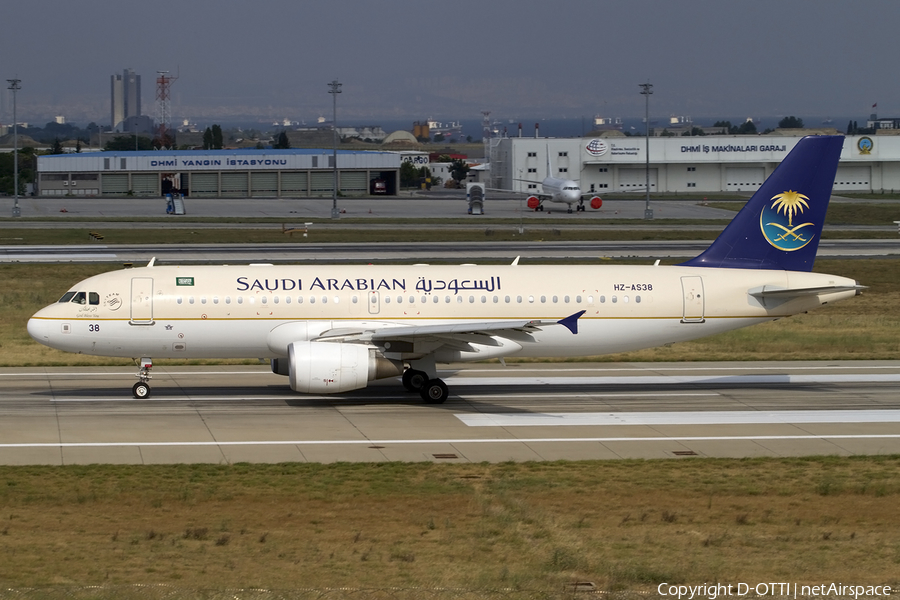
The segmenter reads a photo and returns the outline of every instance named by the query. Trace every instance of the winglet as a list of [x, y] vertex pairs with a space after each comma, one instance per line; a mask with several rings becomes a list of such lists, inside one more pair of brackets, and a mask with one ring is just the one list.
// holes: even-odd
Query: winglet
[[556, 323], [563, 325], [573, 333], [571, 334], [578, 334], [577, 320], [587, 311], [583, 310], [559, 321]]

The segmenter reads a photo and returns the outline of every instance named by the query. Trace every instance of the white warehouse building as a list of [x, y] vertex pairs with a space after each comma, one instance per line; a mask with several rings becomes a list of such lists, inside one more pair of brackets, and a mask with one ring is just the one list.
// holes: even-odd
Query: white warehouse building
[[[585, 193], [624, 192], [646, 193], [646, 137], [631, 136], [594, 138], [536, 138], [516, 137], [493, 140], [491, 151], [491, 187], [529, 193], [538, 191], [538, 184], [522, 180], [540, 181], [548, 175], [548, 154], [554, 176], [577, 180]], [[649, 179], [652, 193], [706, 193], [755, 191], [786, 156], [802, 136], [757, 135], [748, 136], [651, 137], [649, 141]], [[900, 136], [846, 136], [834, 186], [834, 192], [875, 192], [900, 190]]]
[[[242, 150], [101, 152], [38, 156], [36, 195], [45, 196], [85, 196], [118, 197], [127, 195], [156, 196], [172, 192], [198, 198], [243, 197], [303, 197], [332, 196], [335, 184], [334, 154], [331, 150], [306, 149], [268, 150]], [[387, 195], [395, 195], [398, 189], [401, 155], [393, 152], [351, 151], [341, 150], [337, 152], [337, 190], [346, 197], [369, 194], [371, 180], [378, 179], [387, 182]]]

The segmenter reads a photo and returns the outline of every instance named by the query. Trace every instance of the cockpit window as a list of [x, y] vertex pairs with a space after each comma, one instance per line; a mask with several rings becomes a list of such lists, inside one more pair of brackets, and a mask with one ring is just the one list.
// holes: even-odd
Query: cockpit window
[[60, 298], [59, 303], [64, 303], [69, 302], [76, 293], [77, 292], [69, 291], [71, 292], [67, 292]]
[[99, 294], [96, 292], [89, 292], [89, 304], [92, 305], [99, 305]]
[[86, 302], [86, 292], [77, 292], [72, 299], [71, 302], [84, 305]]

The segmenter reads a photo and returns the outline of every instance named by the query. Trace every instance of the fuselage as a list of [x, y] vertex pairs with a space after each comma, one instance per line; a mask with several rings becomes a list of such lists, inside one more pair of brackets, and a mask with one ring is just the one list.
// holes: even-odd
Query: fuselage
[[579, 185], [576, 181], [549, 176], [543, 180], [541, 184], [544, 194], [550, 201], [568, 204], [569, 206], [581, 202], [582, 198], [582, 193]]
[[322, 332], [416, 325], [560, 319], [583, 310], [577, 336], [562, 327], [545, 328], [511, 342], [509, 337], [456, 349], [446, 345], [435, 355], [439, 362], [509, 356], [550, 357], [599, 355], [683, 341], [786, 316], [855, 295], [854, 291], [841, 291], [764, 301], [751, 293], [764, 287], [782, 289], [856, 285], [853, 280], [824, 274], [770, 270], [701, 268], [680, 266], [523, 266], [284, 266], [252, 265], [244, 266], [158, 266], [130, 269], [97, 275], [75, 285], [58, 302], [40, 310], [29, 320], [28, 331], [37, 342], [62, 350], [102, 356], [172, 358], [285, 358], [290, 342], [316, 339]]

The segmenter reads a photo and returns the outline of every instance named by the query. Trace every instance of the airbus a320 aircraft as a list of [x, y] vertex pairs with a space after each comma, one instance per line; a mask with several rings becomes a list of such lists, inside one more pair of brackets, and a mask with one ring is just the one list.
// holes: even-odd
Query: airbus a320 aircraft
[[358, 389], [379, 378], [402, 377], [402, 384], [431, 404], [445, 401], [449, 388], [437, 377], [436, 364], [508, 357], [574, 357], [620, 352], [689, 340], [799, 313], [856, 295], [863, 288], [853, 279], [811, 272], [843, 143], [840, 135], [803, 138], [711, 246], [696, 258], [675, 266], [518, 265], [518, 259], [509, 266], [266, 266], [154, 266], [100, 274], [75, 284], [55, 303], [40, 310], [28, 321], [28, 333], [40, 343], [70, 352], [119, 357], [140, 357], [139, 381], [132, 387], [135, 398], [148, 398], [152, 358], [270, 358], [273, 373], [288, 376], [292, 390], [316, 394], [340, 393]]
[[[549, 146], [547, 152], [547, 170], [548, 176], [541, 181], [524, 179], [515, 179], [518, 181], [540, 185], [542, 192], [530, 195], [526, 198], [527, 207], [535, 211], [544, 211], [544, 201], [567, 204], [568, 213], [572, 214], [574, 205], [575, 211], [582, 212], [586, 211], [585, 199], [590, 198], [590, 204], [593, 209], [599, 209], [602, 205], [602, 199], [596, 195], [583, 193], [578, 182], [574, 180], [560, 178], [553, 175], [553, 170], [550, 158]], [[495, 190], [499, 191], [511, 191], [509, 190]]]

